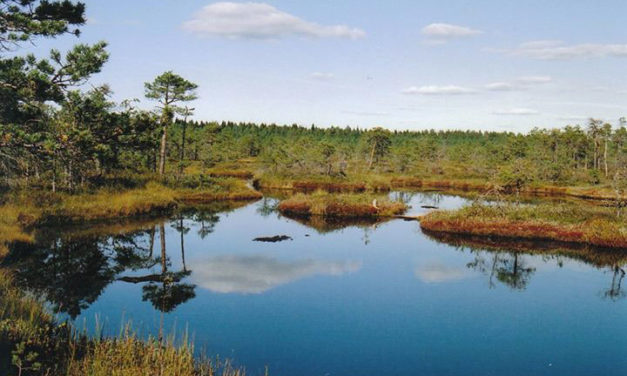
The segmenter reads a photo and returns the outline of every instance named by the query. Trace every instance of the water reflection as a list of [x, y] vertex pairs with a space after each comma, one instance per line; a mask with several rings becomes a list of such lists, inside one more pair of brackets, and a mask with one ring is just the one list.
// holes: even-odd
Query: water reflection
[[59, 236], [56, 232], [43, 232], [38, 234], [35, 244], [16, 243], [11, 247], [9, 255], [3, 262], [3, 266], [9, 265], [15, 272], [15, 277], [19, 284], [26, 287], [36, 295], [50, 302], [54, 311], [67, 313], [73, 318], [80, 314], [81, 310], [86, 308], [98, 298], [105, 287], [111, 283], [119, 273], [127, 269], [142, 269], [151, 265], [150, 254], [152, 250], [141, 243], [146, 231], [142, 230], [129, 235], [75, 237], [64, 233]]
[[618, 265], [612, 266], [612, 278], [610, 287], [604, 292], [603, 297], [613, 300], [617, 300], [626, 296], [626, 293], [622, 289], [621, 285], [623, 280], [625, 277], [626, 273], [624, 269]]
[[197, 272], [194, 273], [193, 280], [201, 286], [213, 291], [223, 293], [234, 293], [257, 294], [262, 293], [278, 286], [316, 275], [328, 275], [335, 276], [358, 271], [361, 266], [361, 262], [341, 262], [310, 260], [303, 260], [288, 262], [260, 255], [252, 256], [219, 256], [196, 264]]
[[[199, 238], [203, 239], [213, 232], [220, 219], [220, 214], [210, 208], [183, 210], [170, 220], [159, 219], [92, 228], [47, 228], [38, 232], [34, 243], [16, 243], [11, 246], [9, 254], [1, 264], [14, 270], [17, 282], [37, 296], [49, 302], [54, 313], [64, 313], [74, 319], [97, 300], [107, 286], [115, 282], [141, 285], [142, 301], [148, 301], [158, 312], [168, 313], [195, 297], [197, 286], [220, 293], [260, 294], [278, 286], [315, 276], [337, 276], [358, 271], [361, 266], [361, 262], [341, 261], [305, 260], [285, 261], [263, 255], [232, 256], [226, 255], [196, 261], [191, 269], [186, 262], [186, 238], [194, 228]], [[167, 227], [175, 231], [178, 247], [167, 249]], [[331, 228], [343, 228], [359, 222], [321, 225]], [[180, 266], [173, 266], [172, 255]], [[276, 206], [269, 200], [266, 205]]]
[[453, 267], [441, 264], [433, 264], [424, 266], [415, 268], [415, 276], [422, 281], [426, 283], [439, 283], [457, 281], [470, 277], [470, 275], [466, 269], [457, 267]]
[[603, 291], [602, 295], [606, 298], [613, 300], [617, 300], [627, 296], [621, 287], [625, 274], [624, 265], [627, 265], [627, 249], [606, 249], [585, 245], [535, 240], [492, 238], [423, 231], [429, 238], [452, 246], [461, 251], [469, 250], [475, 258], [467, 264], [468, 268], [488, 276], [488, 287], [495, 288], [497, 280], [515, 290], [524, 290], [529, 283], [531, 278], [536, 271], [536, 267], [530, 265], [526, 257], [534, 257], [546, 263], [551, 260], [557, 261], [557, 265], [562, 267], [564, 258], [579, 260], [600, 269], [605, 269], [612, 276], [609, 288]]
[[[167, 254], [165, 227], [162, 222], [159, 226], [159, 233], [161, 253], [159, 257], [154, 259], [154, 264], [160, 264], [160, 272], [156, 274], [152, 274], [136, 276], [127, 276], [118, 278], [119, 281], [131, 283], [140, 283], [147, 282], [142, 288], [142, 300], [146, 301], [150, 301], [154, 308], [164, 313], [171, 312], [179, 305], [194, 297], [195, 297], [195, 285], [182, 282], [183, 279], [191, 274], [191, 271], [186, 269], [184, 251], [184, 235], [190, 229], [183, 225], [183, 217], [180, 215], [180, 219], [171, 226], [180, 232], [181, 256], [183, 266], [182, 270], [174, 271], [169, 270], [171, 263]], [[154, 244], [154, 240], [151, 240], [151, 244]], [[150, 232], [154, 235], [154, 231]]]
[[[201, 247], [198, 243], [214, 232], [222, 216], [229, 208], [204, 208], [183, 210], [172, 218], [140, 221], [104, 226], [63, 229], [43, 229], [36, 234], [34, 244], [14, 243], [2, 265], [11, 267], [19, 284], [49, 302], [53, 310], [75, 318], [99, 298], [107, 286], [114, 282], [141, 285], [141, 300], [149, 302], [158, 311], [168, 313], [194, 298], [198, 287], [218, 293], [261, 294], [277, 287], [315, 276], [339, 276], [359, 271], [363, 263], [355, 261], [332, 261], [307, 257], [278, 257], [263, 253], [232, 254], [196, 257], [190, 266], [186, 257], [186, 242], [191, 240], [195, 251]], [[623, 285], [627, 260], [627, 250], [606, 250], [542, 242], [464, 237], [433, 233], [425, 233], [432, 239], [462, 250], [470, 250], [472, 258], [462, 266], [452, 266], [446, 263], [429, 263], [414, 269], [414, 276], [427, 284], [461, 281], [479, 273], [487, 277], [488, 288], [494, 288], [498, 283], [518, 291], [526, 290], [537, 271], [540, 262], [556, 261], [559, 267], [564, 259], [574, 259], [607, 271], [607, 287], [599, 291], [599, 296], [616, 302], [626, 296]], [[358, 227], [364, 230], [360, 240], [367, 244], [381, 222], [376, 220], [328, 220], [314, 216], [307, 218], [298, 217], [289, 219], [314, 229], [323, 236], [347, 227]], [[255, 213], [263, 217], [276, 213], [276, 199], [264, 199], [253, 208]], [[428, 195], [404, 197], [412, 201], [446, 205], [437, 194]], [[308, 237], [308, 244], [317, 244], [313, 237]], [[167, 231], [172, 238], [166, 243]], [[276, 220], [285, 220], [278, 214]]]
[[537, 269], [535, 267], [527, 266], [526, 261], [522, 255], [517, 252], [512, 253], [504, 252], [496, 252], [489, 255], [479, 254], [475, 252], [475, 257], [473, 261], [468, 263], [467, 267], [478, 271], [488, 275], [490, 279], [488, 283], [490, 288], [495, 288], [495, 279], [515, 290], [524, 290], [527, 286], [531, 277]]

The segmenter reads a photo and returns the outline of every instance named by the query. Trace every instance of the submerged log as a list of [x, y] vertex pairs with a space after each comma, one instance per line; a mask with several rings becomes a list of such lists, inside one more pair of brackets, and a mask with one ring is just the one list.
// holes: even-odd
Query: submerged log
[[278, 242], [288, 240], [293, 240], [292, 237], [285, 235], [275, 235], [277, 236], [265, 237], [258, 237], [254, 239], [253, 240], [253, 241], [264, 242]]

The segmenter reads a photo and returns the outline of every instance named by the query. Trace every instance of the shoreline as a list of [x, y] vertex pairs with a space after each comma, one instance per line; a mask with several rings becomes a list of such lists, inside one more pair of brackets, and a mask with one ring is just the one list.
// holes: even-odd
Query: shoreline
[[[259, 177], [254, 180], [255, 189], [264, 189], [303, 192], [312, 192], [320, 190], [330, 193], [382, 193], [394, 190], [405, 190], [436, 191], [446, 193], [485, 193], [489, 191], [490, 185], [489, 181], [482, 179], [445, 179], [422, 178], [407, 176], [395, 176], [374, 175], [359, 179], [318, 179], [281, 177], [277, 178]], [[611, 188], [604, 186], [558, 186], [548, 184], [521, 188], [520, 194], [541, 197], [569, 197], [587, 200], [608, 201], [627, 200], [627, 195], [617, 196], [613, 193]], [[507, 195], [513, 195], [513, 192], [507, 192]]]

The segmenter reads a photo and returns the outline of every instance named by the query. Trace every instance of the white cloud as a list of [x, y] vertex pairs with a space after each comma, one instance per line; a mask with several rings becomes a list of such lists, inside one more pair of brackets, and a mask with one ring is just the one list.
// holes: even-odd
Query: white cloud
[[472, 94], [476, 93], [476, 90], [459, 86], [451, 85], [439, 86], [433, 85], [418, 87], [412, 86], [403, 90], [402, 93], [404, 94], [413, 95], [417, 94], [426, 95], [455, 95]]
[[317, 275], [324, 275], [337, 276], [349, 273], [355, 272], [361, 268], [361, 262], [342, 262], [306, 260], [287, 262], [264, 256], [219, 256], [208, 260], [196, 262], [196, 266], [192, 275], [193, 282], [209, 290], [221, 293], [259, 294], [281, 285], [289, 283], [300, 279]]
[[540, 41], [534, 41], [521, 44], [516, 48], [502, 51], [517, 56], [521, 56], [543, 60], [562, 60], [578, 58], [587, 58], [611, 56], [622, 57], [627, 57], [627, 44], [596, 44], [592, 43], [571, 45], [566, 45], [564, 42], [556, 40], [542, 40]]
[[283, 12], [268, 4], [251, 2], [245, 3], [219, 2], [206, 6], [196, 13], [193, 18], [183, 24], [183, 29], [203, 35], [218, 36], [236, 38], [271, 39], [292, 36], [301, 36], [322, 38], [331, 37], [354, 39], [364, 37], [365, 33], [363, 30], [342, 25], [322, 25], [304, 20], [293, 15]]
[[310, 74], [310, 78], [317, 80], [324, 81], [329, 81], [335, 78], [335, 75], [331, 73], [321, 72], [314, 72]]
[[552, 81], [552, 77], [548, 76], [525, 76], [517, 78], [517, 81], [523, 84], [541, 84], [548, 83]]
[[540, 113], [536, 110], [525, 108], [513, 108], [509, 109], [499, 110], [493, 112], [494, 114], [499, 115], [520, 115], [522, 116], [535, 115]]
[[481, 34], [482, 34], [482, 31], [463, 26], [441, 23], [433, 23], [424, 27], [421, 31], [422, 34], [426, 36], [428, 42], [432, 44], [439, 44], [444, 43], [450, 40], [457, 39], [466, 38]]
[[414, 273], [417, 278], [426, 283], [439, 283], [456, 281], [470, 277], [467, 269], [451, 267], [444, 265], [437, 264], [416, 268]]
[[508, 91], [517, 90], [516, 86], [512, 85], [511, 83], [505, 82], [493, 82], [495, 83], [490, 83], [486, 85], [485, 84], [485, 89], [492, 91]]
[[535, 85], [539, 85], [548, 83], [552, 81], [552, 78], [549, 76], [522, 76], [524, 77], [519, 77], [512, 82], [495, 82], [485, 85], [485, 89], [491, 91], [506, 91], [523, 90]]

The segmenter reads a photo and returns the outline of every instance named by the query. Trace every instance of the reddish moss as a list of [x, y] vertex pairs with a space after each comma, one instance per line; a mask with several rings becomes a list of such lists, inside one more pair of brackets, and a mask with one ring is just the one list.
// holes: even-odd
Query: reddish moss
[[313, 192], [311, 191], [322, 190], [328, 192], [364, 192], [366, 189], [366, 185], [363, 183], [347, 183], [327, 182], [305, 181], [297, 181], [292, 183], [293, 188], [297, 190], [308, 191]]
[[627, 239], [619, 234], [596, 234], [593, 228], [582, 225], [577, 226], [565, 225], [561, 226], [540, 222], [529, 222], [513, 221], [505, 219], [493, 219], [485, 220], [473, 218], [457, 219], [439, 219], [432, 215], [427, 215], [421, 221], [421, 228], [431, 231], [486, 236], [496, 236], [510, 238], [541, 239], [562, 241], [562, 242], [585, 243], [605, 247], [627, 248]]
[[209, 172], [209, 175], [213, 177], [229, 177], [241, 179], [252, 179], [254, 175], [251, 171], [243, 170], [213, 170]]
[[278, 209], [281, 213], [299, 215], [311, 215], [311, 207], [308, 203], [295, 201], [286, 200], [279, 203]]

